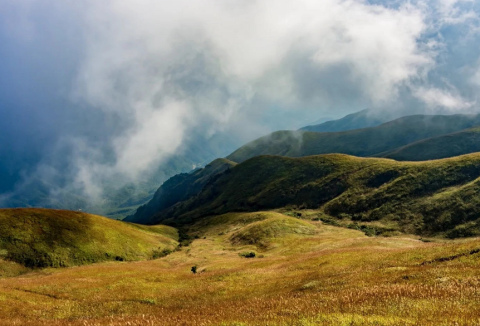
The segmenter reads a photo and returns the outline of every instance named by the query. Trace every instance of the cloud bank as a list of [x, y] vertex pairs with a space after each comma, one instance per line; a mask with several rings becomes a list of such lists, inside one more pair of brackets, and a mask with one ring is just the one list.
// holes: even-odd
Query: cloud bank
[[[69, 73], [58, 77], [62, 86], [55, 94], [69, 102], [67, 112], [64, 123], [69, 126], [53, 137], [60, 148], [68, 148], [69, 170], [76, 187], [82, 189], [93, 198], [101, 197], [103, 184], [113, 179], [133, 180], [181, 151], [197, 137], [206, 138], [228, 135], [242, 142], [276, 129], [300, 127], [303, 122], [316, 120], [323, 115], [332, 116], [368, 108], [380, 110], [416, 110], [420, 112], [472, 112], [476, 110], [480, 70], [478, 51], [478, 5], [475, 1], [443, 0], [433, 1], [277, 0], [177, 1], [173, 2], [149, 0], [129, 1], [122, 0], [62, 2], [31, 0], [24, 2], [6, 0], [9, 15], [1, 14], [3, 34], [13, 49], [21, 46], [27, 51], [49, 48], [68, 55], [59, 61], [46, 52], [45, 61], [61, 70], [66, 67]], [[34, 55], [28, 55], [19, 64], [26, 64]], [[52, 107], [44, 106], [38, 109], [47, 113]]]

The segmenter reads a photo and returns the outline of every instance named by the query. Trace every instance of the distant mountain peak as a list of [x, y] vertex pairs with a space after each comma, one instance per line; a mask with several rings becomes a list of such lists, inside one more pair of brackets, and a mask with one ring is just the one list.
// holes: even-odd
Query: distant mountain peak
[[384, 114], [379, 114], [369, 109], [365, 109], [360, 111], [349, 114], [340, 119], [327, 121], [319, 124], [315, 124], [303, 127], [298, 130], [304, 131], [331, 132], [344, 131], [377, 126], [389, 120], [391, 120]]

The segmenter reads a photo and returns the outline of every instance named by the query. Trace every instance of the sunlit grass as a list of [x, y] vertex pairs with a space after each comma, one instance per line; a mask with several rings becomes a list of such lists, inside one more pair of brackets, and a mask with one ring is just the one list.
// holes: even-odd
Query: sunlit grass
[[[61, 269], [44, 269], [17, 277], [0, 279], [0, 325], [212, 325], [419, 325], [479, 325], [480, 307], [478, 303], [480, 295], [480, 254], [471, 252], [480, 247], [480, 240], [474, 239], [439, 243], [423, 242], [410, 237], [367, 237], [359, 231], [325, 225], [320, 222], [300, 221], [309, 224], [317, 231], [311, 234], [289, 234], [268, 239], [269, 247], [260, 249], [255, 245], [233, 245], [231, 239], [232, 235], [260, 221], [279, 218], [280, 213], [246, 213], [212, 217], [192, 227], [198, 237], [190, 246], [161, 259], [135, 262], [111, 262]], [[265, 258], [241, 258], [238, 253], [246, 250], [255, 250]], [[198, 265], [198, 274], [193, 274], [190, 270], [193, 265]], [[448, 261], [441, 258], [458, 256]]]
[[168, 248], [173, 250], [177, 245], [178, 232], [175, 228], [164, 226], [143, 226], [121, 222], [95, 215], [63, 210], [28, 208], [30, 209], [0, 209], [0, 276], [11, 276], [16, 270], [18, 275], [23, 272], [20, 268], [2, 261], [2, 259], [13, 261], [31, 268], [42, 267], [63, 267], [87, 264], [97, 262], [113, 260], [126, 261], [149, 259], [154, 257], [154, 252]]

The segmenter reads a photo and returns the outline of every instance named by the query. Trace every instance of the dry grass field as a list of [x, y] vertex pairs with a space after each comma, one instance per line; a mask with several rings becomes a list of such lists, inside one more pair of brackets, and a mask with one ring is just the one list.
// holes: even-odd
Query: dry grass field
[[[220, 325], [224, 326], [257, 325], [393, 325], [480, 325], [480, 239], [423, 242], [413, 237], [368, 237], [359, 231], [322, 224], [318, 221], [302, 220], [272, 212], [227, 214], [205, 219], [193, 226], [189, 231], [196, 239], [189, 245], [163, 258], [133, 262], [104, 262], [83, 266], [34, 270], [18, 276], [0, 278], [0, 325]], [[243, 258], [241, 252], [256, 252], [256, 258]], [[193, 274], [190, 268], [197, 265], [197, 273]]]

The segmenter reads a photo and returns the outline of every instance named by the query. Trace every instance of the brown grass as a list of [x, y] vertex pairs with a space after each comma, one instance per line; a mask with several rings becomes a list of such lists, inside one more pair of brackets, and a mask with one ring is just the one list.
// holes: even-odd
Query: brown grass
[[[203, 221], [201, 229], [197, 224], [196, 234], [199, 238], [189, 246], [164, 258], [151, 261], [129, 262], [111, 262], [61, 269], [46, 269], [15, 277], [0, 279], [0, 325], [279, 325], [468, 325], [480, 325], [480, 253], [472, 253], [480, 247], [480, 239], [432, 243], [425, 243], [410, 237], [370, 238], [358, 231], [309, 222], [317, 229], [315, 234], [288, 234], [283, 237], [269, 239], [269, 248], [261, 249], [253, 245], [231, 245], [230, 236], [248, 226], [248, 222], [278, 218], [278, 213], [255, 216], [249, 214], [229, 214]], [[237, 254], [246, 250], [255, 250], [265, 258], [245, 259]], [[199, 273], [194, 275], [189, 271], [192, 265], [197, 265]], [[224, 225], [217, 223], [223, 217]], [[446, 257], [456, 257], [448, 260], [441, 260]]]

